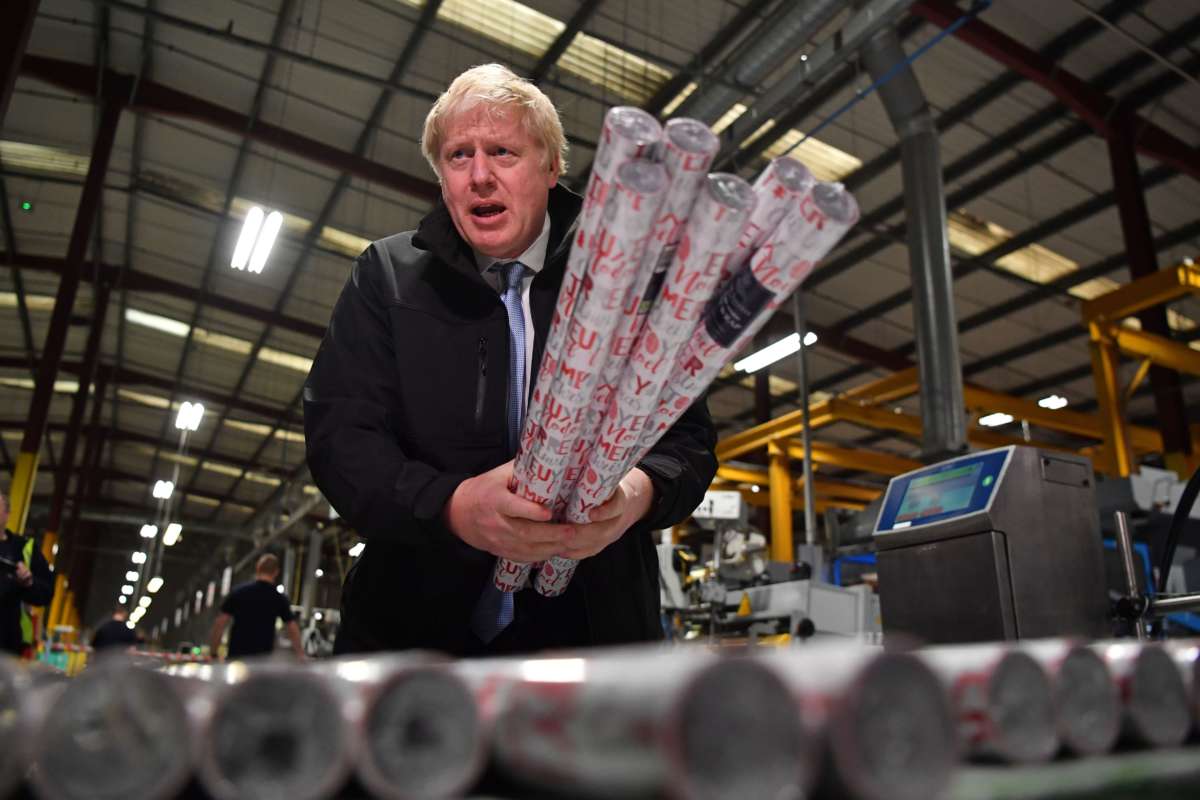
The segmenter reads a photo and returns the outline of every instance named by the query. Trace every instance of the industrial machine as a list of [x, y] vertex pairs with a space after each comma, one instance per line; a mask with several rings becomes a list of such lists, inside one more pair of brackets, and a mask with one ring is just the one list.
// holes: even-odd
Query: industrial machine
[[1023, 446], [1012, 446], [963, 456], [900, 475], [891, 479], [874, 529], [884, 636], [902, 634], [936, 644], [1071, 635], [1099, 638], [1108, 634], [1110, 612], [1106, 589], [1102, 544], [1094, 495], [1094, 474], [1090, 461], [1084, 457]]

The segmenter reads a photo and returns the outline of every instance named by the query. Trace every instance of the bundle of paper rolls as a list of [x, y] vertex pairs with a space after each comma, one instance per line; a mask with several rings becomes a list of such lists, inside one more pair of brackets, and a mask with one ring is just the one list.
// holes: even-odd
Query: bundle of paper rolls
[[[773, 160], [753, 185], [733, 174], [708, 172], [718, 149], [718, 139], [701, 121], [674, 118], [663, 126], [641, 109], [616, 106], [607, 113], [550, 331], [522, 431], [511, 489], [553, 510], [555, 520], [588, 523], [590, 511], [610, 499], [622, 479], [713, 381], [730, 357], [738, 353], [859, 218], [857, 203], [840, 184], [815, 181], [806, 166], [788, 156]], [[574, 573], [575, 561], [557, 556], [534, 566], [499, 559], [493, 576], [497, 588], [512, 592], [531, 582], [544, 596], [562, 594]]]

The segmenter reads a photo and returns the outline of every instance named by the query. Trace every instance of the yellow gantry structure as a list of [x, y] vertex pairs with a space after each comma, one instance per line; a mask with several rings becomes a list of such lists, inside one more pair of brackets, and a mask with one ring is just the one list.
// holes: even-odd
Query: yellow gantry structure
[[[803, 446], [794, 438], [802, 434], [802, 410], [797, 410], [719, 440], [716, 451], [720, 463], [716, 483], [752, 486], [742, 490], [747, 503], [771, 508], [771, 552], [774, 559], [788, 561], [793, 559], [792, 512], [803, 505], [802, 482], [791, 479], [790, 461], [804, 458]], [[1152, 428], [1126, 425], [1119, 415], [1111, 419], [1103, 400], [1100, 414], [1044, 408], [1032, 401], [967, 384], [963, 386], [965, 404], [976, 420], [983, 413], [1003, 412], [1041, 427], [1098, 442], [1083, 449], [1100, 471], [1116, 476], [1130, 474], [1120, 471], [1121, 457], [1115, 452], [1123, 446], [1126, 466], [1133, 455], [1163, 451], [1162, 435]], [[920, 391], [916, 367], [900, 371], [809, 405], [810, 426], [815, 431], [838, 422], [850, 422], [872, 429], [893, 431], [920, 439], [922, 427], [920, 418], [888, 405]], [[846, 448], [814, 441], [810, 447], [814, 468], [826, 466], [891, 477], [923, 466], [919, 461], [884, 452]], [[861, 509], [883, 492], [884, 486], [814, 479], [815, 509], [840, 508]], [[969, 443], [985, 449], [1017, 444], [1076, 453], [1067, 446], [1009, 436], [974, 423], [967, 427]], [[736, 459], [766, 449], [769, 463], [766, 470], [731, 463]], [[1200, 366], [1200, 353], [1168, 342], [1176, 350], [1188, 350], [1190, 357], [1175, 352], [1171, 363]], [[1200, 285], [1195, 269], [1185, 274], [1190, 286]], [[759, 486], [769, 490], [764, 497]]]
[[[1158, 364], [1185, 373], [1200, 375], [1200, 352], [1160, 336], [1125, 326], [1124, 321], [1140, 311], [1170, 302], [1190, 294], [1200, 294], [1200, 270], [1190, 264], [1160, 270], [1083, 304], [1082, 316], [1089, 335], [1093, 372], [1102, 422], [1106, 472], [1123, 477], [1132, 474], [1135, 453], [1147, 442], [1136, 439], [1135, 429], [1125, 423], [1125, 402], [1144, 377], [1151, 364]], [[1119, 360], [1121, 353], [1144, 360], [1128, 389], [1121, 386], [1118, 372]], [[1169, 467], [1186, 469], [1191, 465], [1171, 463], [1179, 458], [1179, 454], [1165, 454]], [[1162, 451], [1161, 437], [1157, 449]]]

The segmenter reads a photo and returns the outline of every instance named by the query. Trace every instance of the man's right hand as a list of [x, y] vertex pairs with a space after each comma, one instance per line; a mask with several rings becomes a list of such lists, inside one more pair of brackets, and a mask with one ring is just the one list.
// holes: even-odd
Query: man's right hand
[[575, 525], [550, 523], [551, 511], [536, 503], [519, 497], [507, 488], [513, 473], [513, 460], [487, 472], [463, 481], [457, 488], [443, 510], [443, 520], [450, 531], [468, 544], [497, 556], [524, 563], [544, 560], [562, 551], [572, 541]]

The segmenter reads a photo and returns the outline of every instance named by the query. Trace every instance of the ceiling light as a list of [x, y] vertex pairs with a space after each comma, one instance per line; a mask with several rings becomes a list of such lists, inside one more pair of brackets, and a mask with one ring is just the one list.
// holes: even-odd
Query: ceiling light
[[181, 404], [176, 421], [176, 427], [182, 430], [197, 431], [205, 410], [203, 404], [198, 402], [194, 403], [185, 401]]
[[146, 562], [147, 556], [145, 552], [140, 551], [136, 551], [132, 553], [131, 559], [133, 563], [138, 564], [142, 564]]
[[359, 557], [365, 548], [365, 542], [360, 541], [353, 546], [348, 550], [348, 555], [352, 557]]
[[153, 490], [153, 496], [158, 499], [169, 499], [173, 493], [174, 485], [173, 481], [156, 480]]
[[283, 594], [285, 593], [285, 588], [282, 584], [278, 584], [276, 588], [278, 592], [278, 593]]
[[163, 578], [160, 576], [155, 576], [149, 580], [147, 587], [147, 591], [154, 595], [162, 586], [164, 582]]
[[134, 590], [133, 586], [129, 584], [126, 584], [121, 587], [121, 591], [122, 595], [128, 595], [132, 594]]
[[156, 536], [158, 531], [157, 526], [150, 524], [144, 524], [140, 530], [140, 537], [148, 539], [154, 539]]
[[324, 576], [324, 570], [319, 568], [315, 570], [315, 577], [319, 578]]
[[240, 270], [244, 270], [249, 260], [255, 242], [257, 238], [265, 216], [263, 209], [257, 206], [252, 206], [248, 211], [231, 260], [231, 267]]
[[142, 596], [138, 603], [141, 608], [147, 608], [151, 605], [152, 601], [151, 597], [147, 596]]
[[1012, 422], [1014, 418], [1010, 415], [1002, 412], [997, 412], [981, 417], [978, 422], [981, 426], [988, 427], [995, 427], [1007, 424]]
[[753, 493], [758, 493], [761, 491], [761, 487], [758, 485], [752, 485], [750, 488]]
[[1060, 409], [1068, 405], [1069, 402], [1067, 398], [1055, 394], [1042, 398], [1038, 401], [1038, 405], [1043, 408], [1054, 410]]
[[118, 603], [125, 604], [127, 601], [127, 596], [123, 594], [118, 598]]
[[321, 611], [317, 611], [315, 612], [314, 613], [314, 620], [319, 621], [323, 619], [323, 615]]
[[136, 623], [132, 620], [131, 619], [126, 621], [126, 627], [131, 630], [135, 628], [136, 627]]
[[182, 338], [187, 336], [191, 327], [187, 323], [167, 317], [142, 311], [135, 308], [126, 308], [125, 319], [129, 322]]
[[125, 574], [125, 579], [130, 582], [137, 581], [139, 577], [139, 572], [131, 570]]
[[282, 214], [276, 211], [268, 215], [255, 246], [248, 265], [249, 271], [257, 274], [262, 272], [283, 221]]
[[164, 546], [172, 546], [178, 542], [181, 537], [182, 527], [180, 523], [169, 523], [165, 531], [162, 539]]
[[[748, 373], [752, 373], [798, 351], [801, 346], [799, 333], [793, 333], [788, 336], [734, 363], [734, 368]], [[817, 335], [809, 330], [804, 337], [804, 344], [809, 347], [817, 341]]]

